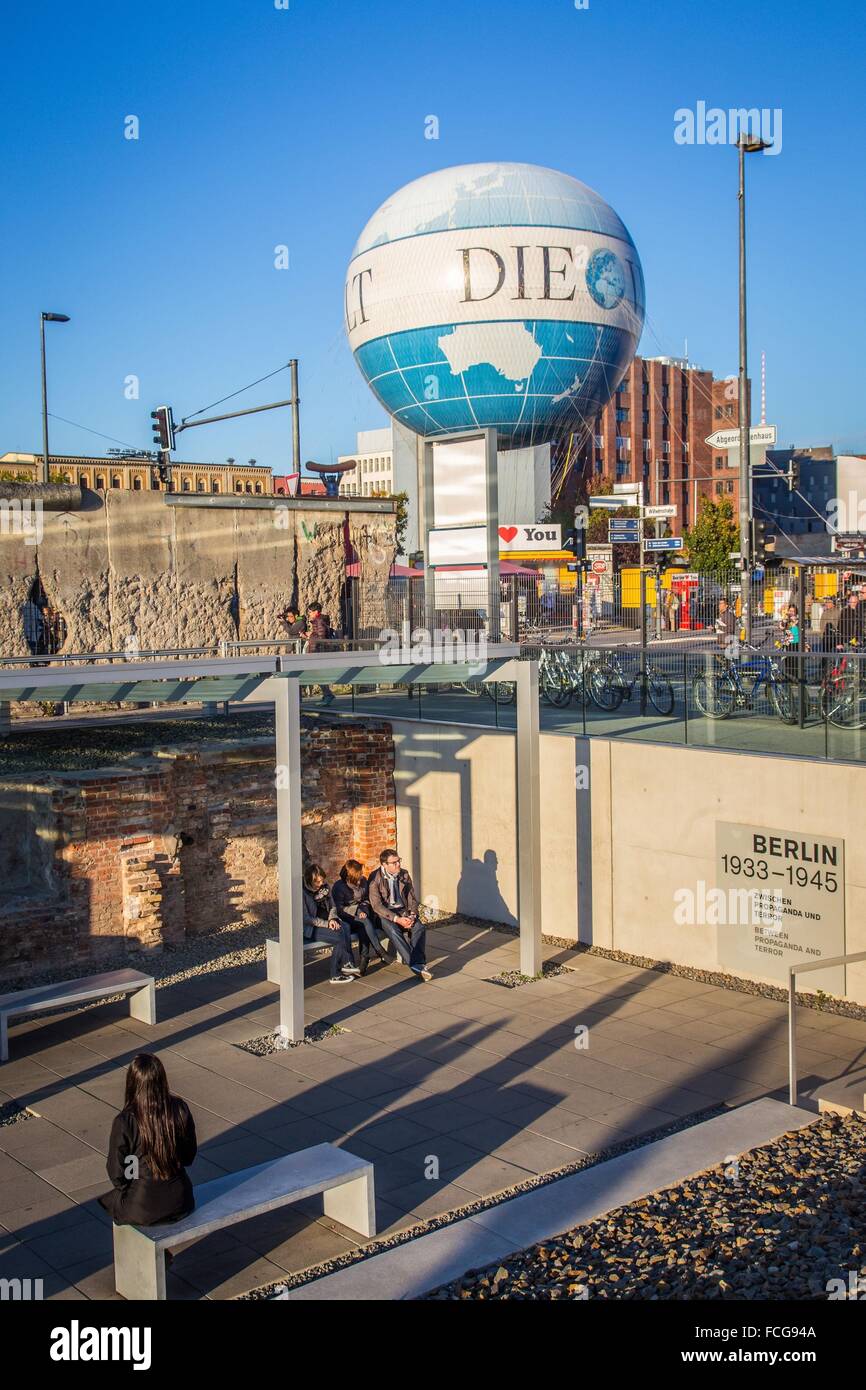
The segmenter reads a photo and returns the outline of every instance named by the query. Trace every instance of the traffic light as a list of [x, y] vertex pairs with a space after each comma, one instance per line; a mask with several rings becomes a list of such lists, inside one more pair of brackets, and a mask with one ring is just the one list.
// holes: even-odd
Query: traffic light
[[152, 427], [154, 444], [162, 451], [171, 451], [175, 449], [175, 429], [171, 407], [163, 405], [151, 412], [151, 418], [154, 423]]
[[800, 463], [799, 459], [792, 455], [789, 461], [789, 466], [788, 481], [789, 491], [799, 491], [800, 481]]
[[586, 531], [584, 527], [572, 528], [567, 532], [563, 542], [563, 549], [571, 553], [576, 560], [583, 561], [586, 557]]
[[766, 522], [753, 518], [752, 525], [752, 566], [763, 566], [774, 557], [776, 538], [774, 534], [767, 536], [767, 526]]

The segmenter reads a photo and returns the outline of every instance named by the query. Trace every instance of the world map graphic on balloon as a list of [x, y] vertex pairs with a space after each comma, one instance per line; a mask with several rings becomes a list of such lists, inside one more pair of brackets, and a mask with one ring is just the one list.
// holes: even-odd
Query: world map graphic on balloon
[[379, 401], [392, 416], [425, 437], [494, 426], [503, 448], [545, 442], [570, 430], [583, 429], [611, 398], [637, 348], [645, 315], [644, 281], [637, 249], [620, 217], [597, 193], [570, 175], [526, 164], [498, 163], [461, 166], [429, 174], [400, 189], [370, 218], [353, 251], [345, 286], [346, 329], [358, 366]]

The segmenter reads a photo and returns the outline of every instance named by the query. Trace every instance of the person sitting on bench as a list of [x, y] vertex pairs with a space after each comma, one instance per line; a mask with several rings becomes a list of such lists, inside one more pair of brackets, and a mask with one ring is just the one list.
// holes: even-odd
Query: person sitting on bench
[[116, 1225], [146, 1226], [181, 1220], [193, 1211], [195, 1204], [192, 1185], [186, 1170], [196, 1157], [197, 1149], [195, 1125], [188, 1105], [170, 1091], [162, 1061], [152, 1054], [142, 1053], [134, 1057], [127, 1070], [124, 1107], [112, 1124], [106, 1168], [113, 1185], [111, 1191], [98, 1199]]
[[340, 871], [340, 875], [332, 889], [332, 897], [334, 905], [340, 918], [358, 938], [360, 975], [366, 975], [372, 950], [382, 964], [389, 964], [387, 952], [381, 945], [368, 899], [368, 881], [363, 872], [363, 865], [358, 860], [348, 859]]
[[401, 860], [394, 849], [385, 849], [380, 855], [380, 865], [370, 877], [368, 887], [369, 900], [373, 912], [378, 918], [383, 929], [393, 943], [398, 955], [418, 977], [427, 982], [433, 977], [426, 964], [426, 929], [418, 914], [419, 904], [409, 872], [401, 868]]
[[310, 863], [304, 873], [303, 892], [303, 934], [305, 942], [314, 942], [332, 946], [330, 966], [330, 984], [349, 984], [360, 972], [354, 963], [350, 928], [339, 916], [328, 888], [325, 873], [319, 865]]

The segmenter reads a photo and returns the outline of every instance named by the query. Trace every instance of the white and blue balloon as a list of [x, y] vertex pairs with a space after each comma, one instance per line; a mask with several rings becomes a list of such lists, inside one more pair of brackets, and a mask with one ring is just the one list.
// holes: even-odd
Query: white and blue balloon
[[645, 287], [639, 257], [628, 231], [613, 209], [588, 186], [563, 173], [527, 164], [493, 163], [461, 166], [429, 174], [405, 186], [379, 208], [367, 224], [354, 249], [345, 285], [346, 329], [359, 369], [384, 407], [394, 417], [424, 437], [495, 426], [501, 448], [547, 442], [572, 430], [584, 432], [614, 393], [638, 346], [645, 314]]

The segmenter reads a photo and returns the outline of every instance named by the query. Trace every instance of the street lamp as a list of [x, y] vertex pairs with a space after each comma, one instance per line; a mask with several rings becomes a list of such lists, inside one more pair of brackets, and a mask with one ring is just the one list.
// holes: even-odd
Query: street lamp
[[750, 459], [750, 405], [747, 388], [746, 268], [745, 207], [745, 154], [760, 152], [768, 148], [768, 143], [756, 135], [741, 130], [737, 140], [739, 171], [739, 368], [739, 525], [742, 585], [742, 616], [746, 642], [751, 642], [751, 525], [752, 503]]
[[52, 322], [65, 323], [70, 321], [69, 316], [62, 314], [42, 312], [40, 318], [41, 346], [42, 411], [43, 423], [43, 445], [42, 472], [41, 482], [47, 484], [49, 480], [48, 410], [47, 405], [46, 359], [45, 338], [45, 322]]

